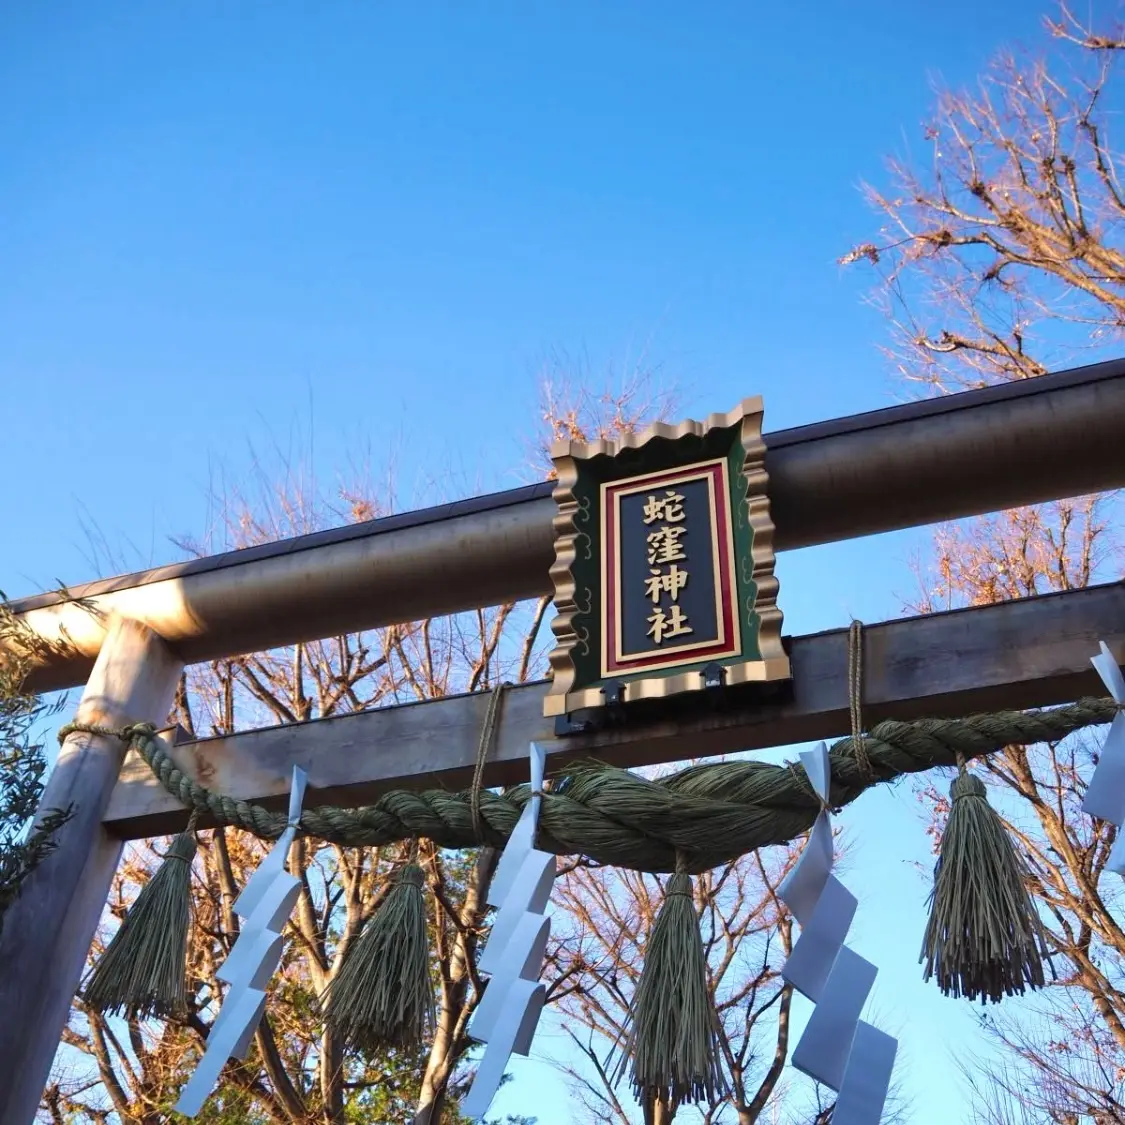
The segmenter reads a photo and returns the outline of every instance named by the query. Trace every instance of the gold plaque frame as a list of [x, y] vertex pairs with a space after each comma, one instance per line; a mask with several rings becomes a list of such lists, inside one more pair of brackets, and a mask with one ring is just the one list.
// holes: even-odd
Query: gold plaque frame
[[[573, 570], [581, 541], [590, 539], [581, 526], [591, 515], [575, 494], [581, 463], [601, 456], [615, 458], [627, 450], [639, 450], [656, 438], [674, 442], [691, 436], [703, 438], [715, 430], [737, 428], [742, 451], [740, 478], [745, 488], [732, 481], [741, 492], [734, 514], [735, 522], [747, 521], [752, 532], [750, 558], [735, 559], [741, 573], [757, 587], [752, 612], [758, 617], [758, 659], [723, 665], [726, 685], [783, 681], [791, 678], [790, 662], [781, 642], [782, 614], [777, 604], [779, 584], [775, 575], [774, 526], [770, 514], [764, 440], [762, 435], [763, 403], [760, 395], [745, 399], [727, 414], [710, 414], [704, 421], [686, 420], [675, 425], [657, 423], [637, 433], [588, 443], [572, 441], [555, 442], [550, 453], [558, 476], [553, 495], [557, 508], [553, 522], [556, 556], [550, 572], [555, 591], [556, 616], [551, 624], [557, 643], [549, 657], [552, 683], [544, 704], [544, 715], [553, 717], [605, 705], [605, 694], [600, 686], [576, 687], [575, 649], [588, 646], [590, 638], [576, 627], [576, 618], [590, 610], [588, 590], [579, 591]], [[703, 689], [703, 676], [698, 668], [678, 674], [630, 679], [624, 683], [624, 702], [657, 698]], [[693, 463], [685, 456], [683, 468]]]

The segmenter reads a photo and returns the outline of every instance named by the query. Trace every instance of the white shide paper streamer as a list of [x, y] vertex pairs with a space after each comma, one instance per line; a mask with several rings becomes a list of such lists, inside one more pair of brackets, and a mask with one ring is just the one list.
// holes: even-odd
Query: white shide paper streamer
[[242, 921], [238, 938], [216, 976], [231, 986], [208, 1035], [205, 1053], [182, 1090], [175, 1112], [193, 1118], [203, 1107], [229, 1057], [244, 1060], [265, 1007], [267, 986], [279, 963], [283, 948], [282, 931], [299, 895], [301, 880], [285, 871], [286, 858], [298, 827], [307, 779], [306, 771], [294, 766], [286, 828], [248, 882], [232, 908]]
[[[1095, 818], [1113, 823], [1120, 828], [1125, 826], [1125, 677], [1105, 642], [1100, 642], [1100, 652], [1091, 661], [1117, 706], [1118, 711], [1106, 736], [1097, 765], [1088, 785], [1082, 806], [1084, 812]], [[1125, 833], [1118, 833], [1105, 866], [1116, 873], [1125, 875]]]
[[[781, 972], [785, 980], [816, 1005], [792, 1056], [793, 1066], [838, 1093], [832, 1125], [878, 1125], [882, 1115], [897, 1050], [897, 1040], [858, 1019], [878, 973], [876, 967], [844, 945], [858, 902], [833, 874], [834, 848], [830, 815], [825, 808], [818, 816], [801, 856], [777, 892], [801, 926], [801, 933]], [[816, 794], [828, 805], [830, 766], [826, 744], [822, 743], [814, 750], [799, 755]]]
[[539, 982], [551, 920], [545, 914], [556, 872], [556, 856], [533, 848], [545, 770], [545, 753], [536, 743], [529, 744], [531, 794], [502, 853], [487, 898], [488, 904], [499, 908], [478, 967], [492, 976], [472, 1020], [470, 1035], [487, 1046], [471, 1088], [460, 1109], [465, 1117], [479, 1119], [486, 1113], [500, 1085], [511, 1054], [528, 1055], [545, 999], [545, 986]]

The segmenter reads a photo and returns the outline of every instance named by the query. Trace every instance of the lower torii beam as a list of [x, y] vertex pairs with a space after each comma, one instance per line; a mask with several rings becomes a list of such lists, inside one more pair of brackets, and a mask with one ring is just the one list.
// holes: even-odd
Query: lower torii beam
[[[874, 624], [864, 629], [865, 668], [864, 717], [869, 726], [886, 718], [959, 717], [976, 712], [1047, 706], [1105, 693], [1090, 661], [1102, 638], [1125, 660], [1125, 583], [1113, 584], [1028, 599]], [[477, 693], [188, 742], [170, 748], [171, 756], [188, 776], [222, 794], [284, 810], [293, 765], [307, 769], [310, 788], [304, 805], [366, 805], [391, 788], [462, 788], [470, 784], [489, 693]], [[739, 705], [646, 724], [626, 724], [590, 734], [557, 738], [542, 709], [547, 685], [541, 682], [509, 688], [501, 704], [493, 748], [485, 767], [484, 784], [489, 787], [527, 781], [527, 744], [542, 744], [550, 768], [591, 757], [627, 768], [844, 736], [849, 730], [848, 629], [789, 639], [794, 682], [791, 699]], [[110, 830], [127, 839], [180, 831], [188, 812], [162, 788], [142, 759], [130, 753], [106, 816]]]
[[[103, 910], [122, 850], [122, 840], [106, 831], [102, 823], [125, 752], [120, 740], [75, 732], [64, 743], [41, 802], [41, 810], [74, 805], [73, 817], [57, 833], [57, 848], [32, 872], [5, 917], [0, 939], [0, 1120], [5, 1125], [32, 1125]], [[112, 620], [75, 717], [79, 723], [115, 727], [138, 721], [163, 723], [169, 713], [183, 665], [158, 635], [144, 625], [119, 618]]]

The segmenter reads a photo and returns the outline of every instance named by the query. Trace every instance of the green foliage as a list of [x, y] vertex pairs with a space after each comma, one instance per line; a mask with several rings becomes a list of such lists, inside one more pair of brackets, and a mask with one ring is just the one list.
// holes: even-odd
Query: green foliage
[[18, 896], [26, 878], [54, 847], [54, 834], [70, 815], [70, 809], [51, 811], [33, 828], [32, 821], [42, 793], [46, 763], [43, 744], [34, 740], [33, 733], [36, 724], [56, 712], [61, 704], [49, 705], [25, 689], [24, 685], [34, 653], [34, 647], [22, 622], [10, 612], [0, 591], [0, 929], [7, 911]]
[[355, 1090], [347, 1100], [345, 1117], [349, 1125], [374, 1125], [379, 1122], [388, 1125], [411, 1125], [415, 1118], [422, 1073], [425, 1063], [425, 1052], [403, 1052], [389, 1049], [367, 1059], [362, 1052], [355, 1053], [346, 1063], [349, 1073], [349, 1080], [367, 1087]]

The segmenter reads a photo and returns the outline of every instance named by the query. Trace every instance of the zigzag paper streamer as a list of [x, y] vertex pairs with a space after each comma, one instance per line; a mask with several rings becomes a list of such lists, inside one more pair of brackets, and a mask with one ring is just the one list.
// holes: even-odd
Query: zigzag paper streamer
[[[801, 925], [801, 933], [781, 971], [784, 979], [816, 1006], [792, 1056], [793, 1066], [838, 1093], [833, 1125], [878, 1125], [887, 1096], [898, 1041], [859, 1019], [878, 969], [844, 945], [858, 902], [832, 873], [834, 850], [830, 815], [826, 808], [817, 816], [807, 844], [796, 864], [779, 888], [778, 895]], [[800, 756], [813, 788], [826, 806], [829, 794], [830, 766], [826, 744], [820, 743], [816, 750], [802, 752]]]
[[[1120, 827], [1125, 826], [1125, 677], [1105, 642], [1100, 642], [1100, 654], [1090, 659], [1118, 708], [1100, 753], [1098, 764], [1088, 785], [1082, 804], [1083, 811], [1096, 818], [1110, 822]], [[1111, 849], [1106, 866], [1117, 873], [1125, 876], [1125, 833], [1119, 833]]]
[[556, 872], [556, 856], [533, 849], [545, 769], [545, 754], [534, 742], [529, 749], [532, 792], [500, 858], [487, 901], [499, 908], [478, 966], [492, 975], [471, 1024], [472, 1037], [488, 1044], [471, 1088], [460, 1109], [465, 1116], [478, 1120], [487, 1111], [501, 1083], [511, 1054], [528, 1055], [544, 1002], [545, 986], [539, 982], [551, 922], [545, 914]]
[[307, 779], [306, 771], [294, 766], [286, 828], [232, 907], [243, 921], [238, 938], [216, 976], [231, 986], [208, 1036], [206, 1050], [193, 1075], [182, 1090], [175, 1112], [193, 1118], [202, 1108], [228, 1058], [244, 1059], [266, 1006], [266, 988], [280, 961], [284, 943], [281, 932], [298, 898], [301, 880], [285, 871], [286, 859], [299, 823]]

